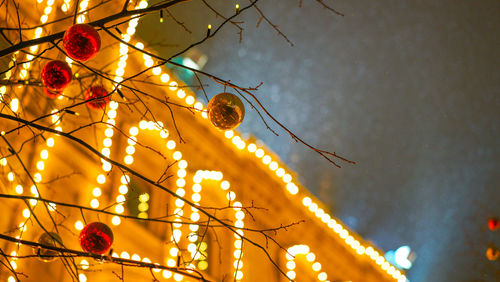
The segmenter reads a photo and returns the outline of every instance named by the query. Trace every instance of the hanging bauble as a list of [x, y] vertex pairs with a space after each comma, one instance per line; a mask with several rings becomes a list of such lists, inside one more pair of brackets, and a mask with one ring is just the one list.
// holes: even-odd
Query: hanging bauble
[[491, 231], [495, 231], [499, 229], [500, 227], [500, 221], [496, 218], [490, 218], [488, 221], [488, 226]]
[[84, 227], [79, 236], [79, 242], [82, 249], [86, 252], [97, 254], [103, 254], [107, 252], [110, 248], [113, 242], [114, 237], [111, 229], [105, 224], [98, 222], [93, 222]]
[[[89, 102], [86, 103], [89, 108], [96, 109], [101, 109], [106, 107], [110, 100], [110, 97], [108, 96], [108, 92], [104, 87], [100, 86], [91, 86], [85, 93], [85, 100]], [[91, 99], [96, 99], [94, 100]]]
[[58, 98], [58, 97], [63, 94], [62, 93], [61, 91], [48, 89], [47, 87], [43, 87], [43, 90], [46, 96], [52, 99]]
[[500, 252], [495, 248], [493, 247], [489, 247], [486, 252], [486, 257], [487, 255], [488, 260], [492, 261], [496, 260], [500, 256]]
[[214, 126], [221, 130], [228, 130], [236, 128], [243, 120], [245, 113], [244, 105], [240, 99], [236, 95], [229, 93], [220, 93], [212, 98], [209, 103], [207, 107], [208, 115], [210, 120]]
[[[62, 240], [58, 234], [53, 232], [46, 232], [41, 235], [38, 240], [38, 243], [42, 245], [61, 248], [62, 246]], [[45, 262], [48, 262], [53, 261], [58, 258], [57, 257], [59, 253], [58, 251], [42, 248], [44, 247], [39, 247], [34, 250], [35, 254], [39, 257], [39, 259]]]
[[41, 79], [44, 86], [51, 90], [55, 90], [59, 91], [67, 87], [70, 83], [72, 79], [72, 73], [71, 69], [67, 63], [63, 61], [57, 60], [53, 60], [46, 63], [42, 69], [41, 74]]
[[101, 44], [100, 37], [96, 30], [92, 26], [85, 24], [75, 24], [68, 29], [65, 33], [63, 39], [63, 47], [65, 51], [69, 57], [75, 60], [82, 61], [86, 61], [96, 56], [100, 48]]

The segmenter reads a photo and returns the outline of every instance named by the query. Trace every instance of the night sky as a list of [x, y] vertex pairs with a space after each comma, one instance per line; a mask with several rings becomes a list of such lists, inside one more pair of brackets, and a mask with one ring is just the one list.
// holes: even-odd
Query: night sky
[[[310, 150], [294, 142], [283, 132], [277, 137], [267, 130], [258, 117], [249, 107], [240, 131], [257, 136], [299, 175], [299, 181], [330, 207], [331, 212], [365, 238], [386, 251], [405, 245], [411, 246], [418, 256], [407, 277], [412, 281], [500, 281], [499, 261], [489, 263], [484, 254], [490, 242], [500, 247], [500, 233], [488, 231], [487, 220], [491, 216], [500, 214], [500, 1], [323, 1], [345, 14], [343, 18], [326, 10], [314, 1], [304, 1], [300, 9], [299, 1], [281, 0], [261, 0], [259, 6], [269, 19], [294, 43], [293, 47], [265, 22], [256, 27], [259, 17], [254, 9], [242, 14], [243, 40], [240, 44], [236, 27], [228, 25], [214, 38], [198, 48], [210, 58], [204, 70], [243, 86], [255, 86], [263, 82], [257, 94], [272, 114], [297, 134], [320, 148], [338, 152], [357, 163], [336, 168]], [[172, 13], [193, 32], [187, 33], [170, 19], [160, 26], [157, 15], [146, 17], [138, 33], [145, 41], [158, 43], [155, 48], [165, 57], [202, 38], [209, 23], [215, 26], [221, 22], [198, 0], [170, 9]], [[209, 1], [225, 15], [231, 15], [235, 1]], [[209, 96], [222, 92], [222, 88], [213, 85], [207, 89]]]

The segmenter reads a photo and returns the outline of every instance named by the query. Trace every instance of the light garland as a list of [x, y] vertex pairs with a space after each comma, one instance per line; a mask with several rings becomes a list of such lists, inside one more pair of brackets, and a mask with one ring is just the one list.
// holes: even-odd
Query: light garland
[[[299, 196], [303, 198], [301, 201], [304, 207], [326, 225], [359, 255], [366, 255], [377, 265], [388, 274], [399, 281], [406, 281], [406, 277], [386, 261], [383, 256], [370, 246], [365, 246], [351, 235], [348, 230], [338, 223], [309, 196]], [[278, 162], [254, 143], [248, 144], [232, 130], [222, 133], [240, 151], [246, 148], [253, 155], [258, 159], [283, 182], [285, 189], [291, 197], [299, 194], [299, 188], [292, 180], [291, 176], [284, 168], [280, 168]], [[185, 90], [178, 88], [178, 83], [170, 79], [168, 73], [162, 73], [160, 67], [156, 67], [151, 70], [155, 76], [159, 76], [161, 81], [169, 86], [169, 89], [176, 92], [178, 98], [183, 100], [185, 104], [192, 107], [206, 120], [208, 117], [202, 103], [196, 100], [195, 96], [186, 94]], [[174, 159], [179, 160], [179, 166], [177, 183], [178, 189], [176, 194], [184, 196], [185, 176], [185, 169], [187, 165], [187, 161], [181, 159], [182, 155], [179, 151], [175, 151], [172, 155]], [[124, 70], [128, 56], [128, 46], [120, 43], [120, 61], [116, 70], [114, 81], [119, 84], [123, 80]], [[108, 157], [112, 145], [113, 127], [108, 125], [103, 142], [104, 148], [102, 153]], [[41, 160], [36, 163], [38, 172], [33, 175], [36, 182], [41, 182], [41, 173], [45, 168], [44, 160], [48, 158], [48, 150], [41, 150]], [[124, 41], [128, 42], [135, 31], [139, 19], [132, 19], [129, 23], [126, 34], [121, 34]], [[46, 23], [53, 9], [54, 0], [47, 0], [47, 5], [40, 19], [41, 23]], [[108, 114], [108, 123], [115, 124], [118, 102], [111, 102]], [[95, 198], [91, 201], [90, 205], [95, 208], [99, 206], [98, 198], [102, 193], [101, 188], [97, 187], [91, 191]], [[24, 64], [20, 74], [20, 78], [27, 79], [30, 62]], [[11, 99], [10, 107], [13, 112], [17, 112], [19, 108], [18, 98]], [[123, 178], [122, 184], [119, 189], [120, 195], [124, 196], [127, 192], [125, 184], [129, 179]], [[237, 280], [241, 280], [242, 276], [241, 267], [236, 259], [235, 263]], [[239, 209], [235, 214], [237, 221], [241, 221], [241, 229], [243, 225], [244, 213]], [[144, 54], [145, 67], [151, 67], [154, 63], [150, 56]], [[176, 202], [178, 217], [182, 216], [184, 203]], [[71, 0], [65, 0], [61, 8], [65, 12], [69, 11]], [[172, 239], [180, 239], [182, 233], [180, 229], [174, 229]], [[79, 12], [85, 11], [88, 6], [88, 0], [80, 2]], [[174, 140], [167, 140], [166, 147], [172, 151], [175, 147]], [[104, 184], [106, 176], [101, 174], [96, 177], [99, 184]], [[84, 23], [87, 12], [77, 17], [77, 23]], [[105, 172], [111, 170], [111, 165], [103, 160], [103, 168]], [[40, 27], [35, 30], [35, 38], [40, 38], [43, 29]], [[22, 194], [24, 189], [20, 184], [15, 187], [16, 194]], [[147, 8], [148, 2], [142, 0], [136, 8]], [[54, 138], [48, 138], [46, 144], [49, 148], [54, 146]], [[318, 274], [318, 278], [321, 282], [327, 279], [325, 272]], [[75, 224], [76, 230], [81, 230], [84, 224], [78, 220]], [[1, 86], [0, 91], [0, 99], [6, 92], [6, 86]], [[172, 276], [172, 272], [164, 271], [163, 276], [168, 279]], [[15, 177], [12, 171], [8, 175], [9, 181], [13, 182]], [[115, 216], [112, 220], [113, 224], [118, 225], [120, 218]], [[179, 274], [174, 274], [174, 279], [179, 282], [183, 276]], [[128, 164], [133, 163], [133, 157], [123, 160]], [[29, 49], [33, 52], [37, 51], [39, 46], [35, 45]], [[59, 118], [55, 113], [53, 119], [58, 126]], [[25, 218], [30, 216], [25, 208], [22, 214]], [[80, 281], [88, 280], [84, 274], [80, 274]], [[7, 159], [1, 159], [0, 164], [4, 166], [7, 164]], [[228, 192], [226, 196], [233, 200], [234, 193]], [[136, 47], [142, 49], [144, 45], [137, 42]], [[126, 153], [132, 152], [126, 156], [132, 157], [133, 153], [130, 148]], [[192, 208], [192, 217], [196, 213], [196, 208]], [[28, 60], [34, 59], [32, 55], [27, 55]], [[119, 207], [116, 213], [124, 212]], [[170, 266], [172, 258], [166, 262]], [[11, 275], [7, 281], [15, 279]], [[85, 265], [86, 261], [82, 259], [81, 264]], [[26, 226], [22, 225], [21, 229], [26, 230]], [[38, 198], [37, 192], [31, 192]], [[136, 259], [140, 260], [140, 256], [136, 255]], [[59, 125], [56, 130], [62, 130]], [[133, 147], [136, 141], [128, 147]], [[44, 1], [38, 0], [39, 4]]]
[[[223, 180], [223, 174], [218, 171], [212, 171], [198, 170], [193, 177], [192, 196], [192, 200], [198, 206], [201, 199], [201, 194], [202, 188], [201, 183], [205, 180], [214, 180], [220, 182], [220, 187], [222, 191], [226, 193], [226, 198], [232, 205], [235, 212], [235, 223], [236, 231], [234, 245], [235, 249], [234, 254], [235, 259], [233, 264], [235, 269], [235, 280], [239, 281], [243, 279], [243, 274], [242, 270], [243, 264], [242, 260], [243, 255], [242, 246], [243, 242], [242, 237], [244, 233], [242, 229], [244, 225], [243, 219], [245, 218], [245, 213], [241, 210], [242, 204], [239, 202], [235, 202], [236, 198], [236, 193], [230, 190], [230, 184], [227, 180]], [[199, 237], [195, 234], [190, 236], [190, 241], [193, 236], [193, 241], [188, 246], [188, 250], [190, 251], [192, 259], [198, 259], [200, 256], [198, 249], [194, 243]], [[192, 211], [190, 218], [193, 222], [198, 222], [200, 218], [198, 211], [195, 207], [191, 207]], [[193, 224], [190, 226], [190, 230], [194, 232], [198, 231], [199, 225]]]
[[307, 245], [296, 245], [287, 249], [286, 258], [287, 262], [286, 263], [286, 267], [288, 270], [286, 274], [290, 280], [294, 280], [296, 277], [296, 273], [294, 270], [296, 266], [295, 258], [299, 255], [305, 255], [306, 260], [311, 263], [311, 267], [313, 271], [318, 273], [317, 278], [320, 281], [326, 281], [328, 278], [326, 272], [319, 272], [321, 269], [321, 264], [316, 261], [316, 256], [310, 249]]

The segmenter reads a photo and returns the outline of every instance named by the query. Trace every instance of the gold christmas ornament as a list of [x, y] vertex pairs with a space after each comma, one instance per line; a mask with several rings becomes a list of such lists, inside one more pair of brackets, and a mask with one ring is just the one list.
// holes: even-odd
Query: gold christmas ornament
[[489, 260], [492, 261], [496, 260], [500, 256], [500, 252], [497, 249], [493, 247], [489, 247], [486, 252], [486, 255]]
[[240, 99], [236, 95], [229, 93], [220, 93], [212, 98], [207, 106], [208, 114], [210, 120], [214, 126], [221, 130], [228, 130], [233, 129], [240, 125], [243, 120], [245, 113], [244, 105]]
[[[40, 244], [53, 247], [62, 247], [62, 240], [60, 236], [56, 233], [52, 232], [47, 232], [49, 233], [44, 233], [39, 237], [38, 242]], [[53, 250], [46, 249], [42, 247], [37, 247], [34, 251], [36, 255], [38, 255], [39, 259], [45, 262], [48, 262], [53, 261], [57, 258], [58, 252]]]

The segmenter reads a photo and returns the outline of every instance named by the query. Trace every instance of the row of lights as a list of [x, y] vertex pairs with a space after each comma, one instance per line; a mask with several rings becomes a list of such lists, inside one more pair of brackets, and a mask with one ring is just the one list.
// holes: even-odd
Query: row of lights
[[[40, 159], [36, 164], [37, 171], [33, 176], [33, 180], [37, 183], [41, 182], [42, 178], [41, 172], [45, 169], [45, 161], [49, 156], [47, 148], [44, 148], [40, 154]], [[26, 222], [30, 220], [31, 216], [31, 211], [26, 207], [22, 212], [23, 219], [19, 225], [20, 234], [16, 238], [21, 239], [23, 234], [27, 231], [27, 227]], [[27, 62], [23, 64], [19, 76], [23, 80], [28, 78], [31, 65], [30, 61], [35, 57], [31, 54], [27, 54], [26, 57]], [[48, 18], [52, 11], [52, 5], [54, 4], [54, 0], [47, 0], [46, 6], [43, 11], [45, 13], [41, 16], [40, 20], [42, 24], [47, 22]], [[19, 109], [19, 101], [17, 98], [13, 98], [10, 103], [10, 108], [15, 114]], [[60, 122], [58, 114], [54, 114], [55, 110], [54, 109], [52, 116], [52, 123], [57, 126], [56, 130], [61, 131], [62, 129], [59, 125]], [[10, 253], [14, 257], [10, 264], [15, 271], [17, 268], [16, 257], [18, 252], [15, 250]], [[36, 186], [32, 184], [30, 191], [35, 197], [39, 197], [39, 192]], [[41, 27], [37, 27], [35, 30], [34, 38], [40, 38], [43, 31]], [[54, 147], [54, 138], [52, 137], [46, 139], [46, 147]], [[20, 195], [24, 193], [24, 189], [20, 183], [15, 188], [15, 192]], [[0, 99], [2, 99], [7, 90], [5, 85], [0, 88]], [[8, 180], [14, 183], [14, 174], [11, 170], [8, 174]], [[49, 202], [48, 207], [49, 211], [56, 211], [56, 205]], [[30, 47], [32, 53], [38, 51], [38, 44]], [[7, 159], [1, 159], [0, 164], [6, 167], [7, 163]], [[37, 203], [37, 200], [32, 199], [28, 202], [34, 207]], [[13, 276], [9, 276], [7, 281], [11, 282], [16, 280]], [[11, 75], [11, 71], [6, 73], [6, 79], [9, 79]], [[21, 245], [20, 243], [16, 243], [17, 247]], [[38, 4], [44, 1], [38, 0]], [[17, 59], [14, 57], [12, 63]]]
[[[288, 270], [286, 274], [289, 279], [291, 280], [295, 279], [296, 275], [294, 270], [296, 266], [295, 259], [297, 255], [305, 255], [306, 260], [310, 262], [314, 272], [318, 272], [320, 271], [322, 267], [320, 263], [316, 261], [316, 256], [310, 249], [307, 245], [296, 245], [287, 249], [286, 258], [286, 266]], [[327, 276], [326, 272], [320, 272], [317, 276], [318, 281], [326, 281], [328, 277]]]
[[[366, 247], [362, 245], [359, 241], [349, 234], [349, 231], [336, 222], [333, 218], [309, 197], [305, 196], [302, 200], [304, 206], [344, 240], [346, 244], [352, 247], [358, 255], [367, 255], [388, 274], [399, 281], [406, 281], [405, 275], [391, 265], [370, 246]], [[242, 137], [232, 130], [228, 130], [223, 133], [226, 138], [231, 140], [231, 142], [238, 150], [244, 150], [245, 148], [257, 158], [282, 181], [285, 186], [287, 192], [291, 195], [297, 195], [299, 191], [298, 185], [293, 182], [291, 174], [287, 172], [284, 168], [279, 166], [278, 162], [273, 159], [262, 147], [258, 147], [255, 143], [246, 144]], [[188, 106], [197, 105], [192, 107], [199, 111], [204, 119], [207, 119], [207, 114], [201, 103], [196, 101], [193, 95], [187, 95], [183, 89], [177, 89], [177, 83], [173, 81], [168, 84], [170, 90], [177, 90], [177, 96], [181, 99], [185, 99], [185, 102]], [[144, 55], [146, 67], [151, 67], [154, 63], [148, 55]], [[160, 75], [161, 71], [153, 69], [153, 74]], [[161, 79], [164, 74], [159, 78], [163, 83], [167, 83], [169, 79]]]
[[[204, 180], [211, 180], [220, 181], [220, 187], [222, 191], [226, 191], [226, 197], [230, 204], [232, 203], [233, 208], [235, 212], [235, 221], [234, 225], [237, 229], [235, 235], [235, 240], [234, 244], [235, 248], [234, 255], [235, 260], [233, 264], [235, 269], [235, 279], [239, 281], [243, 279], [243, 273], [242, 271], [243, 263], [241, 259], [243, 255], [242, 247], [243, 241], [242, 242], [243, 231], [244, 223], [245, 213], [241, 210], [242, 204], [239, 202], [235, 202], [236, 195], [233, 191], [229, 190], [230, 184], [227, 180], [223, 180], [223, 174], [218, 171], [214, 171], [198, 170], [193, 177], [192, 195], [192, 199], [195, 204], [198, 205], [201, 199], [201, 193], [202, 187], [200, 183]], [[194, 243], [192, 243], [187, 247], [191, 254], [192, 259], [199, 259], [199, 253]], [[200, 218], [198, 211], [199, 210], [192, 206], [192, 213], [190, 219], [194, 222], [198, 222]], [[190, 225], [191, 231], [196, 232], [199, 226], [194, 224]], [[194, 242], [199, 238], [195, 235], [190, 235], [190, 241]]]

